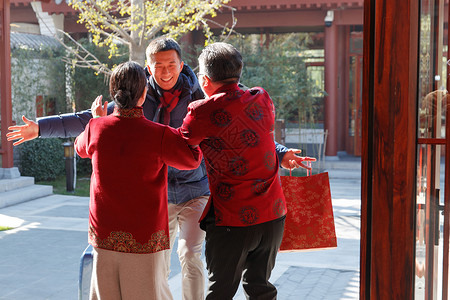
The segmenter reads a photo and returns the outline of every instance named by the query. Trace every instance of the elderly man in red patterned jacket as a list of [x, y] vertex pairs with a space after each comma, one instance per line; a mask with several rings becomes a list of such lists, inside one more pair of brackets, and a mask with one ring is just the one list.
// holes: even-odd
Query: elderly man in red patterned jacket
[[[191, 145], [200, 145], [206, 162], [211, 195], [201, 219], [201, 226], [206, 232], [205, 254], [209, 276], [209, 285], [206, 299], [232, 299], [242, 276], [244, 290], [249, 299], [276, 299], [277, 291], [269, 279], [283, 235], [286, 207], [278, 173], [279, 163], [276, 153], [273, 135], [275, 117], [274, 106], [267, 92], [261, 88], [252, 88], [245, 91], [239, 88], [238, 83], [243, 65], [240, 53], [231, 45], [224, 43], [216, 43], [205, 47], [199, 58], [199, 82], [208, 98], [191, 103], [186, 117], [180, 130]], [[316, 160], [309, 157], [303, 160]]]

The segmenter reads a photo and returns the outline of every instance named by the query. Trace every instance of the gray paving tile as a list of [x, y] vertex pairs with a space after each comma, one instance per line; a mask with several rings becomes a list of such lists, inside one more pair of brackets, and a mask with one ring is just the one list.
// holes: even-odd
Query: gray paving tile
[[[313, 299], [317, 300], [324, 299], [324, 300], [339, 299], [343, 297], [347, 289], [355, 278], [359, 278], [359, 273], [355, 271], [342, 270], [338, 270], [322, 268], [291, 267], [274, 283], [278, 290], [279, 299], [290, 299], [293, 297], [298, 297], [295, 299]], [[346, 299], [358, 299], [358, 295], [354, 293], [351, 294], [347, 293]]]
[[70, 217], [76, 218], [82, 216], [87, 217], [89, 213], [89, 209], [88, 206], [72, 205], [63, 205], [59, 207], [58, 207], [45, 211], [40, 214], [42, 216], [65, 217], [71, 218]]
[[[20, 221], [21, 227], [8, 233], [0, 232], [0, 300], [30, 300], [59, 299], [70, 300], [78, 298], [78, 278], [80, 258], [87, 244], [88, 197], [81, 197], [53, 195], [44, 198], [0, 209], [0, 223], [7, 218], [15, 218], [13, 222]], [[330, 250], [279, 254], [277, 260], [271, 281], [277, 287], [280, 300], [322, 300], [349, 300], [358, 299], [359, 288], [360, 190], [360, 183], [357, 179], [339, 178], [340, 173], [336, 171], [330, 177], [330, 181], [338, 242], [338, 248]], [[173, 250], [170, 280], [170, 285], [175, 300], [181, 300], [181, 284], [180, 267], [176, 252]], [[233, 300], [242, 300], [246, 298], [241, 287]], [[342, 175], [348, 177], [348, 172]]]
[[77, 286], [80, 256], [87, 242], [86, 232], [71, 231], [69, 235], [66, 231], [34, 229], [4, 236], [0, 240], [0, 257], [9, 263], [2, 264], [0, 268], [3, 274], [8, 275], [0, 281], [0, 299], [16, 300], [45, 299], [77, 299]]

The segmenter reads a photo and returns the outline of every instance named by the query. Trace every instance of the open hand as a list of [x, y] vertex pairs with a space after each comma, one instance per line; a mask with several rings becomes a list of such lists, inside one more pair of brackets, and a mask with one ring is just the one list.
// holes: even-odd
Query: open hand
[[295, 169], [301, 167], [308, 170], [311, 170], [311, 167], [306, 166], [301, 162], [308, 161], [316, 161], [316, 158], [310, 157], [303, 157], [296, 155], [301, 153], [301, 150], [297, 149], [289, 149], [285, 154], [281, 162], [281, 166], [286, 169]]
[[39, 134], [39, 127], [37, 123], [33, 121], [28, 119], [24, 116], [22, 116], [22, 119], [25, 124], [26, 125], [17, 125], [8, 127], [8, 130], [12, 130], [6, 134], [7, 138], [8, 141], [17, 140], [19, 140], [13, 143], [13, 145], [16, 146], [24, 142], [37, 138]]
[[94, 118], [97, 117], [102, 117], [107, 115], [107, 109], [108, 101], [104, 101], [106, 102], [102, 105], [102, 94], [95, 99], [91, 106], [91, 112]]

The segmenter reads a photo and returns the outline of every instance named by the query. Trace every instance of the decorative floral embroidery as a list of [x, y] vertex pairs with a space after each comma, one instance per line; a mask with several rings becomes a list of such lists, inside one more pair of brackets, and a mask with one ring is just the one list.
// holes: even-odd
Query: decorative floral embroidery
[[267, 151], [265, 154], [264, 158], [264, 162], [265, 166], [268, 170], [272, 170], [274, 169], [276, 164], [276, 160], [275, 155], [273, 151]]
[[280, 198], [278, 198], [273, 204], [273, 212], [276, 216], [280, 217], [285, 215], [286, 213], [285, 206], [283, 200]]
[[253, 147], [257, 146], [259, 143], [259, 136], [254, 130], [248, 129], [244, 129], [246, 130], [241, 131], [240, 136], [241, 140], [246, 146]]
[[164, 229], [152, 234], [151, 239], [147, 243], [143, 244], [139, 243], [134, 239], [132, 234], [128, 232], [119, 231], [115, 231], [111, 232], [109, 236], [103, 240], [99, 238], [92, 226], [89, 226], [89, 241], [93, 246], [104, 249], [109, 250], [120, 252], [129, 253], [138, 253], [142, 254], [149, 253], [154, 253], [160, 251], [165, 250], [170, 248], [169, 238]]
[[241, 157], [235, 157], [231, 159], [229, 163], [229, 169], [234, 175], [239, 176], [243, 176], [247, 174], [249, 170], [248, 166], [248, 162], [245, 158]]
[[256, 223], [259, 218], [259, 212], [257, 209], [257, 208], [251, 206], [247, 206], [241, 208], [239, 213], [241, 222], [246, 225], [251, 225]]
[[248, 105], [245, 111], [248, 117], [255, 121], [258, 121], [262, 119], [264, 115], [263, 109], [256, 103], [250, 103], [252, 104]]
[[216, 193], [219, 198], [224, 201], [227, 201], [233, 198], [235, 192], [233, 186], [229, 184], [221, 182], [222, 183], [217, 184], [216, 189]]
[[216, 152], [218, 152], [222, 151], [225, 147], [224, 142], [221, 138], [213, 136], [208, 138], [203, 141], [204, 145], [209, 147], [211, 149]]
[[210, 117], [212, 123], [219, 127], [224, 127], [228, 126], [231, 122], [232, 121], [232, 117], [231, 114], [223, 109], [220, 109], [213, 111]]
[[281, 179], [283, 191], [286, 199], [287, 212], [283, 240], [279, 250], [288, 251], [304, 249], [337, 247], [334, 219], [328, 172], [318, 174], [302, 177], [281, 176]]
[[223, 215], [219, 210], [215, 209], [214, 208], [215, 217], [215, 221], [216, 225], [218, 225], [222, 223], [223, 221]]
[[270, 186], [270, 181], [260, 180], [255, 180], [252, 184], [252, 190], [254, 194], [259, 195], [263, 194], [267, 191]]
[[223, 96], [223, 99], [228, 101], [233, 100], [239, 98], [243, 95], [244, 92], [241, 90], [237, 90], [233, 91], [230, 91]]
[[138, 118], [144, 116], [142, 107], [136, 107], [129, 109], [117, 108], [119, 107], [115, 106], [113, 114], [115, 116], [129, 118]]

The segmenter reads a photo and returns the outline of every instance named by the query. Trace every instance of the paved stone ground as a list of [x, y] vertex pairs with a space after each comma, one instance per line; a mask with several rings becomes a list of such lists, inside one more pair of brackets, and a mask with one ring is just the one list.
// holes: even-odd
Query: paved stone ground
[[6, 299], [10, 300], [21, 299], [35, 300], [42, 299], [77, 299], [78, 291], [77, 286], [80, 256], [86, 246], [87, 240], [87, 230], [88, 198], [72, 197], [55, 195], [6, 208], [0, 210], [0, 224], [8, 223], [14, 226], [20, 226], [13, 230], [0, 232], [0, 299]]
[[341, 270], [322, 268], [294, 267], [289, 267], [277, 281], [275, 284], [279, 291], [279, 299], [293, 300], [304, 299], [312, 299], [316, 300], [323, 299], [357, 299], [357, 293], [359, 286], [359, 272], [348, 270]]
[[[81, 255], [87, 245], [88, 207], [88, 198], [69, 196], [54, 195], [44, 198], [0, 209], [0, 225], [17, 227], [13, 230], [0, 232], [0, 300], [34, 300], [55, 299], [73, 300], [78, 299], [78, 282]], [[338, 244], [336, 249], [319, 251], [279, 254], [271, 280], [277, 287], [279, 292], [279, 299], [310, 299], [317, 300], [358, 299], [359, 281], [359, 255], [360, 191], [359, 169], [343, 171], [330, 170], [330, 179]], [[175, 300], [181, 299], [181, 280], [180, 269], [175, 251], [172, 255], [172, 271], [169, 283]], [[241, 287], [234, 299], [246, 299]]]

